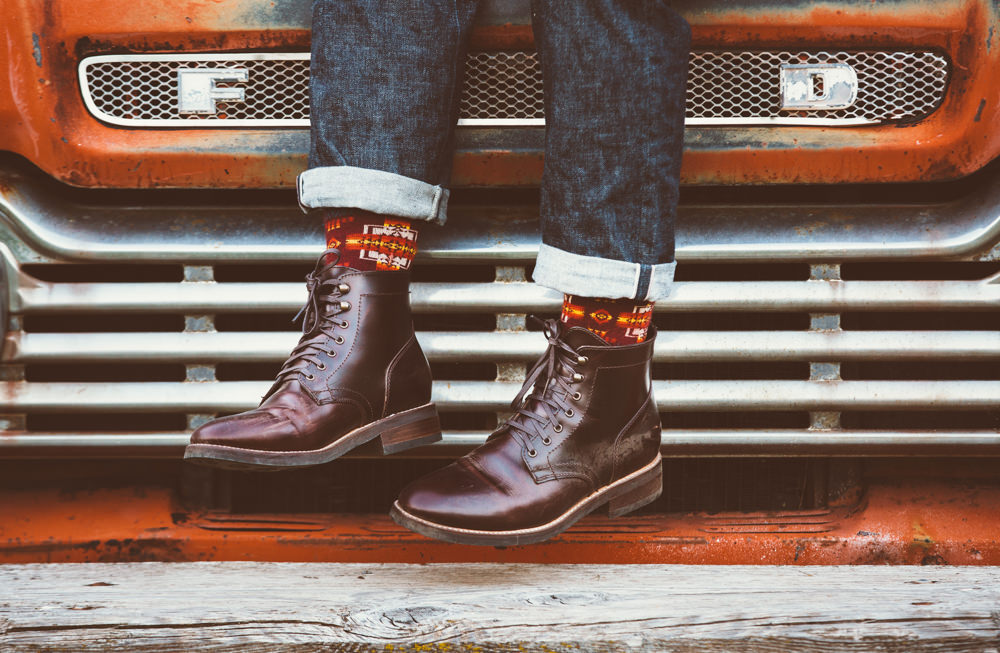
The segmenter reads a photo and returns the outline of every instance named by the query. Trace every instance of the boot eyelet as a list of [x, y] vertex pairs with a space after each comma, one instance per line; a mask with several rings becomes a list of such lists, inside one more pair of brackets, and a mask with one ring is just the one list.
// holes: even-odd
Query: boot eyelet
[[345, 329], [349, 328], [350, 324], [348, 321], [345, 320], [339, 323], [340, 328], [344, 328]]
[[575, 382], [580, 382], [584, 380], [584, 376], [582, 374], [576, 373], [572, 375], [572, 381]]
[[527, 455], [532, 458], [536, 457], [537, 455], [537, 451], [533, 449], [527, 451]]
[[566, 418], [567, 417], [571, 417], [575, 416], [575, 411], [571, 409], [569, 409], [565, 411]]
[[550, 445], [552, 441], [550, 438], [543, 438], [542, 440], [542, 444], [548, 446], [546, 445]]
[[327, 367], [325, 363], [320, 363], [316, 365], [318, 371], [324, 371], [328, 368]]
[[342, 301], [339, 303], [339, 307], [342, 312], [346, 312], [350, 310], [351, 310], [351, 304], [346, 301]]
[[311, 374], [304, 375], [307, 380], [311, 381], [315, 379], [315, 376]]
[[557, 433], [561, 433], [563, 431], [563, 427], [561, 424], [557, 424], [553, 427], [553, 431]]
[[578, 401], [583, 398], [582, 397], [582, 393], [578, 392], [575, 392], [572, 396], [572, 400]]
[[585, 356], [578, 356], [577, 359], [577, 363], [580, 365], [585, 365], [589, 360], [589, 358]]
[[332, 358], [336, 356], [337, 354], [338, 353], [334, 350], [329, 350], [331, 351], [326, 351], [326, 353], [328, 356]]
[[340, 345], [344, 344], [345, 340], [342, 336], [338, 336], [334, 338], [334, 342], [339, 345]]

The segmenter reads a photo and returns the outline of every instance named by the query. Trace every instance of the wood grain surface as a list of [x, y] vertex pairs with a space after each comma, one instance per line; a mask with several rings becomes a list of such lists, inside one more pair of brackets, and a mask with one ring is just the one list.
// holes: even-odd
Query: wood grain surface
[[439, 565], [381, 565], [219, 562], [207, 563], [0, 565], [0, 651], [112, 650], [117, 651], [733, 651], [1000, 651], [1000, 569], [988, 567], [782, 567], [443, 564]]

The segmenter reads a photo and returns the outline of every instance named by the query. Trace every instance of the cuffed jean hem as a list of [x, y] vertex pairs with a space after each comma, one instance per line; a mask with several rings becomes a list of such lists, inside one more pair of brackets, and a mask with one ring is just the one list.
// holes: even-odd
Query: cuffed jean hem
[[533, 275], [534, 281], [538, 284], [566, 294], [611, 299], [634, 299], [638, 301], [659, 301], [667, 298], [673, 285], [676, 262], [653, 265], [641, 264], [575, 254], [544, 244], [540, 246]]
[[383, 171], [349, 166], [326, 166], [306, 170], [299, 175], [297, 181], [298, 201], [303, 210], [318, 208], [351, 208], [413, 220], [423, 220], [442, 225], [446, 222], [446, 212], [449, 193], [447, 189], [397, 174]]

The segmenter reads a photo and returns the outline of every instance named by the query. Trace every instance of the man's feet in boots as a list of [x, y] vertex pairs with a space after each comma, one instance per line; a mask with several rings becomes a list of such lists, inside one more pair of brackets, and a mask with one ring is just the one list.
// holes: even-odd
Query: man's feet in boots
[[385, 454], [437, 441], [441, 436], [438, 415], [431, 401], [431, 376], [429, 366], [414, 335], [409, 303], [409, 273], [397, 271], [362, 272], [335, 264], [337, 250], [327, 250], [307, 277], [309, 297], [300, 314], [303, 320], [303, 335], [258, 408], [241, 414], [216, 419], [194, 430], [184, 458], [230, 468], [278, 469], [323, 464], [377, 437]]
[[623, 515], [656, 499], [662, 491], [659, 417], [651, 393], [650, 361], [656, 329], [644, 343], [614, 347], [583, 327], [567, 328], [553, 320], [545, 322], [548, 350], [533, 367], [513, 404], [516, 413], [480, 447], [448, 466], [414, 482], [404, 490], [390, 512], [398, 524], [427, 536], [456, 543], [494, 545], [529, 544], [553, 537], [590, 512], [606, 505], [611, 516]]

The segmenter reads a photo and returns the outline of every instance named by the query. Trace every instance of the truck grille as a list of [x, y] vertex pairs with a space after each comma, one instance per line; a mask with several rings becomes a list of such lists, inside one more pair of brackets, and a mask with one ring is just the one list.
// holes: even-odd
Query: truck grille
[[[1000, 204], [999, 167], [949, 185], [864, 188], [688, 189], [678, 215], [678, 283], [669, 301], [658, 303], [654, 393], [664, 419], [663, 450], [671, 456], [967, 455], [1000, 452], [1000, 217], [984, 208]], [[305, 299], [304, 277], [321, 248], [320, 226], [303, 220], [289, 191], [74, 191], [19, 172], [14, 158], [0, 188], [18, 189], [5, 195], [0, 258], [8, 328], [0, 362], [0, 456], [177, 456], [194, 425], [214, 415], [253, 408], [298, 338], [290, 320]], [[443, 413], [446, 441], [413, 455], [444, 457], [482, 441], [520, 387], [526, 366], [541, 354], [546, 341], [525, 322], [525, 315], [556, 316], [562, 297], [529, 282], [538, 245], [538, 191], [457, 189], [449, 206], [449, 228], [424, 232], [412, 292], [418, 335], [435, 371], [434, 399]], [[845, 194], [858, 203], [842, 205]]]
[[[1000, 429], [1000, 339], [999, 264], [991, 263], [896, 265], [912, 275], [906, 280], [879, 279], [886, 268], [845, 265], [848, 281], [823, 279], [830, 267], [801, 264], [681, 265], [677, 295], [655, 317], [663, 333], [656, 347], [654, 392], [663, 415], [665, 451], [681, 455], [784, 450], [808, 455], [833, 451], [829, 442], [900, 439], [916, 454], [922, 437], [931, 445], [972, 443]], [[214, 414], [234, 413], [254, 407], [298, 337], [289, 322], [305, 295], [300, 281], [306, 265], [213, 266], [28, 266], [20, 280], [23, 313], [6, 339], [4, 408], [9, 428], [4, 444], [17, 456], [17, 448], [108, 453], [140, 456], [177, 455], [189, 429]], [[554, 317], [560, 297], [525, 281], [525, 266], [479, 264], [418, 266], [413, 296], [418, 334], [435, 371], [434, 399], [443, 413], [446, 443], [430, 448], [442, 456], [482, 441], [519, 387], [526, 365], [543, 351], [544, 339], [526, 328], [522, 311]], [[927, 277], [943, 269], [948, 280]]]
[[[686, 113], [688, 124], [867, 124], [916, 120], [929, 114], [944, 100], [949, 68], [947, 57], [937, 52], [882, 51], [834, 52], [754, 51], [694, 51], [690, 58]], [[104, 55], [85, 58], [80, 65], [80, 82], [87, 107], [99, 120], [125, 126], [252, 126], [308, 126], [309, 116], [309, 54], [262, 54], [192, 55]], [[460, 124], [544, 125], [541, 69], [534, 51], [474, 52], [468, 56], [465, 84], [460, 107]], [[820, 64], [849, 63], [858, 74], [858, 101], [848, 109], [809, 113], [780, 110], [779, 71], [781, 64]], [[177, 70], [183, 68], [237, 68], [249, 70], [244, 102], [219, 102], [213, 115], [179, 115], [177, 105]]]

